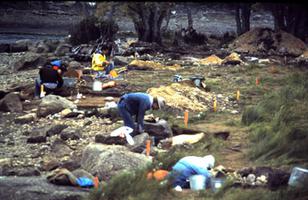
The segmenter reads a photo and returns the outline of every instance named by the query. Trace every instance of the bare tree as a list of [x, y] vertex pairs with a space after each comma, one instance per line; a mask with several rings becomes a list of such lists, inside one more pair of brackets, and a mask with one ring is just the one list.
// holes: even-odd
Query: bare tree
[[172, 4], [173, 3], [161, 2], [149, 2], [141, 3], [143, 2], [138, 2], [136, 3], [129, 3], [127, 4], [128, 12], [129, 16], [132, 18], [134, 25], [136, 31], [138, 35], [138, 39], [141, 41], [150, 42], [155, 42], [159, 44], [161, 44], [162, 41], [161, 36], [161, 27], [163, 20], [167, 15], [168, 12], [170, 12], [170, 8]]
[[271, 11], [274, 18], [274, 26], [275, 30], [283, 30], [292, 34], [302, 39], [306, 39], [308, 32], [308, 21], [307, 6], [302, 4], [282, 3], [270, 3], [268, 4], [264, 4], [266, 8], [267, 8]]
[[251, 7], [252, 3], [239, 3], [235, 4], [235, 9], [236, 13], [235, 16], [237, 28], [237, 34], [240, 35], [250, 30], [250, 23]]

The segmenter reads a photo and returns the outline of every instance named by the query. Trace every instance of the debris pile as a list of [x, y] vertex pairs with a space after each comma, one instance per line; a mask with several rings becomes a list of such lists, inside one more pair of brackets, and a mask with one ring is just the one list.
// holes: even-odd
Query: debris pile
[[268, 28], [256, 28], [251, 30], [237, 38], [234, 42], [229, 45], [229, 49], [236, 52], [241, 53], [246, 53], [252, 55], [267, 55], [288, 56], [298, 56], [302, 54], [306, 50], [306, 46], [303, 41], [288, 33], [283, 31], [274, 32], [274, 31]]

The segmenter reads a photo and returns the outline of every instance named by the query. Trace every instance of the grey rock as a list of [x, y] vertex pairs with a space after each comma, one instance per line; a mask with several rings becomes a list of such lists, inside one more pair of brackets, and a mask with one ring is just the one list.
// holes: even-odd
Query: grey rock
[[39, 170], [37, 168], [33, 167], [10, 167], [6, 166], [2, 168], [1, 172], [1, 176], [40, 176], [41, 174]]
[[30, 114], [25, 114], [27, 115], [20, 116], [15, 119], [15, 123], [23, 124], [31, 122], [35, 120], [36, 118], [36, 113], [28, 113]]
[[79, 130], [68, 128], [64, 130], [63, 130], [60, 135], [60, 137], [62, 140], [66, 140], [70, 139], [73, 140], [77, 140], [81, 138], [81, 134]]
[[88, 194], [88, 190], [80, 188], [67, 186], [57, 186], [49, 183], [45, 177], [2, 177], [0, 180], [0, 199], [15, 200], [22, 200], [26, 199], [37, 200], [80, 200], [86, 198]]
[[68, 65], [69, 68], [77, 69], [81, 68], [81, 63], [80, 63], [76, 61], [71, 61]]
[[66, 156], [71, 154], [72, 150], [64, 141], [60, 139], [56, 139], [51, 145], [51, 154], [56, 157], [59, 158]]
[[154, 136], [157, 140], [168, 138], [173, 136], [172, 131], [170, 127], [167, 122], [167, 121], [161, 119], [156, 123], [154, 123], [144, 122], [144, 128], [145, 132], [147, 132], [150, 136]]
[[22, 103], [18, 94], [12, 93], [6, 94], [4, 98], [0, 100], [0, 111], [9, 112], [22, 112], [23, 108]]
[[64, 56], [65, 54], [70, 52], [72, 47], [70, 44], [60, 44], [56, 49], [54, 53], [56, 56]]
[[45, 128], [35, 128], [31, 131], [30, 135], [27, 140], [27, 143], [42, 143], [47, 141], [46, 135], [47, 129], [47, 128], [43, 127]]
[[11, 51], [10, 50], [10, 44], [6, 44], [2, 43], [0, 45], [0, 53], [7, 52]]
[[10, 45], [10, 51], [11, 53], [18, 52], [23, 52], [28, 51], [28, 45], [23, 43], [14, 43]]
[[118, 66], [118, 65], [123, 66], [129, 64], [130, 60], [132, 60], [128, 57], [120, 56], [116, 56], [112, 59], [114, 60], [114, 64]]
[[50, 136], [60, 134], [62, 130], [66, 129], [68, 126], [64, 124], [57, 124], [59, 125], [55, 125], [50, 128], [46, 133], [46, 136]]
[[49, 48], [45, 43], [41, 42], [40, 42], [36, 48], [35, 52], [38, 53], [48, 53], [49, 52]]
[[54, 114], [59, 112], [66, 108], [73, 109], [77, 108], [77, 107], [74, 103], [70, 101], [65, 98], [59, 96], [53, 95], [47, 95], [47, 96], [43, 98], [40, 104], [39, 104], [37, 113], [38, 117], [44, 117], [50, 114]]
[[130, 152], [128, 148], [123, 146], [117, 145], [90, 144], [84, 149], [82, 156], [81, 164], [82, 168], [90, 173], [94, 176], [98, 176], [99, 179], [108, 180], [113, 176], [125, 170], [134, 170], [140, 168], [145, 167], [152, 161], [144, 155], [136, 153]]
[[148, 133], [141, 133], [143, 134], [139, 134], [134, 137], [133, 136], [134, 144], [134, 145], [130, 146], [132, 145], [127, 145], [127, 146], [132, 152], [141, 153], [145, 150], [146, 146], [146, 140], [150, 139], [150, 137]]
[[47, 59], [46, 57], [36, 53], [30, 52], [26, 52], [24, 56], [12, 63], [12, 68], [15, 72], [23, 69], [34, 68], [35, 68], [46, 63]]

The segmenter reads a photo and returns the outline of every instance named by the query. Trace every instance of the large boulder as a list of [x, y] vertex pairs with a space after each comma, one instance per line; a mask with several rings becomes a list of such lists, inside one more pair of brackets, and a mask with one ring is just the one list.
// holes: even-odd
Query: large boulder
[[0, 177], [0, 199], [15, 200], [22, 200], [26, 199], [37, 200], [70, 200], [68, 199], [80, 200], [86, 198], [88, 194], [88, 189], [84, 189], [75, 187], [67, 186], [59, 186], [49, 183], [45, 177]]
[[56, 56], [63, 56], [67, 53], [70, 53], [72, 46], [69, 44], [60, 44], [56, 49], [54, 53]]
[[24, 124], [29, 123], [35, 120], [36, 118], [36, 113], [28, 113], [30, 114], [26, 114], [18, 117], [14, 120], [16, 122], [14, 123]]
[[117, 66], [121, 65], [119, 66], [124, 66], [128, 64], [130, 64], [128, 63], [132, 60], [128, 57], [120, 56], [115, 56], [114, 59], [114, 64]]
[[32, 52], [26, 52], [21, 58], [17, 60], [13, 63], [12, 64], [12, 68], [15, 72], [19, 70], [30, 68], [35, 68], [39, 66], [43, 65], [46, 63], [47, 59], [46, 57], [36, 53]]
[[27, 143], [43, 143], [47, 141], [47, 132], [49, 128], [47, 127], [42, 127], [40, 128], [36, 128], [32, 129], [30, 133], [29, 132], [29, 137], [27, 139]]
[[173, 136], [172, 131], [166, 120], [162, 120], [162, 119], [155, 123], [144, 122], [144, 128], [145, 132], [147, 132], [150, 136], [154, 136], [156, 141], [157, 142], [162, 139], [168, 138]]
[[0, 53], [7, 52], [11, 51], [10, 50], [10, 44], [2, 43], [0, 45]]
[[37, 113], [38, 117], [44, 117], [50, 114], [54, 114], [59, 112], [67, 108], [72, 109], [76, 109], [77, 107], [74, 103], [70, 101], [65, 98], [59, 96], [53, 95], [47, 95], [47, 96], [43, 98], [40, 104], [39, 104]]
[[48, 53], [50, 50], [48, 46], [49, 45], [47, 45], [43, 42], [39, 42], [35, 50], [36, 53]]
[[4, 98], [0, 100], [0, 111], [9, 112], [22, 112], [23, 108], [23, 106], [20, 98], [18, 94], [12, 93], [6, 94]]
[[27, 44], [23, 43], [14, 43], [10, 45], [10, 51], [11, 53], [18, 52], [23, 52], [28, 51], [28, 47]]
[[105, 180], [109, 180], [113, 176], [125, 170], [132, 170], [145, 167], [152, 161], [144, 155], [136, 153], [130, 152], [128, 148], [123, 146], [117, 145], [90, 144], [84, 149], [81, 162], [81, 167], [92, 174], [92, 175], [97, 176], [101, 179]]

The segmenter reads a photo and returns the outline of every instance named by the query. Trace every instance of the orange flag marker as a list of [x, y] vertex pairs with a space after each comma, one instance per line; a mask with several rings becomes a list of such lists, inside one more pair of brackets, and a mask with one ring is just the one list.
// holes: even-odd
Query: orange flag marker
[[95, 179], [93, 181], [94, 183], [94, 187], [97, 189], [99, 185], [99, 181], [97, 176], [93, 178]]
[[256, 85], [258, 86], [260, 83], [260, 81], [258, 77], [256, 77]]
[[152, 140], [147, 140], [146, 143], [146, 156], [149, 156], [150, 155], [150, 151], [151, 145], [150, 147], [151, 141]]
[[188, 110], [185, 110], [184, 115], [184, 122], [186, 128], [188, 125]]

